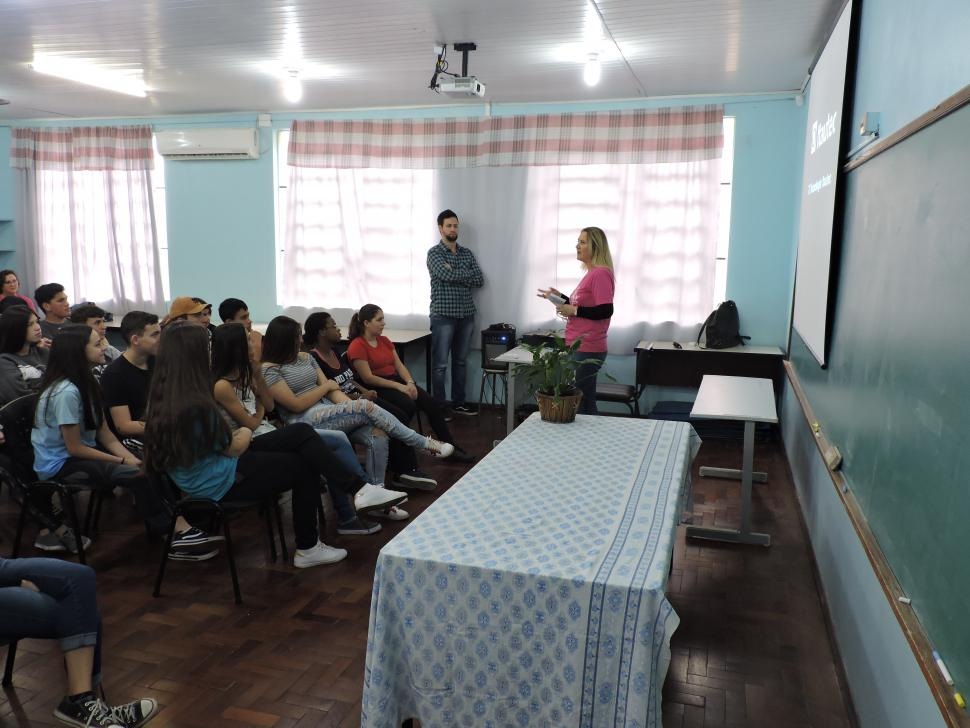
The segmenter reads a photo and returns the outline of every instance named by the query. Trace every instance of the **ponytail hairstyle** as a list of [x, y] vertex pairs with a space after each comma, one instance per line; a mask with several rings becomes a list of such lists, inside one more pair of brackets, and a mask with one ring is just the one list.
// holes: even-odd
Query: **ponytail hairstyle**
[[314, 312], [308, 316], [304, 323], [303, 344], [304, 348], [308, 350], [315, 348], [318, 342], [320, 332], [324, 330], [327, 326], [332, 317], [328, 312]]
[[381, 310], [379, 306], [370, 303], [363, 306], [358, 312], [353, 315], [349, 326], [348, 339], [352, 341], [359, 336], [362, 336], [364, 332], [364, 323], [373, 320]]
[[242, 323], [229, 322], [216, 327], [211, 340], [211, 374], [213, 382], [223, 379], [228, 380], [243, 397], [247, 391], [251, 389], [252, 377], [249, 356], [249, 341], [245, 327]]
[[231, 441], [230, 431], [214, 400], [209, 364], [209, 335], [203, 327], [183, 321], [173, 321], [163, 330], [149, 391], [145, 437], [145, 468], [150, 474], [159, 475], [178, 467], [188, 467], [202, 458], [225, 449]]
[[281, 366], [295, 362], [298, 358], [300, 351], [300, 341], [302, 336], [300, 324], [290, 317], [280, 315], [271, 320], [262, 341], [262, 362]]
[[43, 416], [45, 423], [50, 403], [50, 389], [65, 380], [76, 386], [80, 394], [83, 416], [83, 425], [85, 430], [97, 430], [103, 419], [103, 402], [100, 388], [94, 377], [91, 363], [87, 360], [86, 349], [95, 330], [89, 326], [74, 324], [63, 327], [54, 338], [51, 348], [47, 365], [40, 383], [35, 415], [43, 408]]
[[585, 227], [580, 232], [585, 232], [592, 251], [589, 268], [598, 267], [606, 267], [613, 271], [613, 263], [606, 235], [604, 231], [597, 227]]

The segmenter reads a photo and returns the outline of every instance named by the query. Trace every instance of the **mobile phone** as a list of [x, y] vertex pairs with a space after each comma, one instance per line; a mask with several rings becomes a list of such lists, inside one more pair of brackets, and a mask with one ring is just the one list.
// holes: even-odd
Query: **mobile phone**
[[556, 305], [562, 305], [568, 302], [565, 297], [555, 294], [549, 294], [548, 299], [550, 301]]
[[675, 341], [671, 343], [675, 349], [680, 349], [684, 348], [682, 346], [679, 342]]

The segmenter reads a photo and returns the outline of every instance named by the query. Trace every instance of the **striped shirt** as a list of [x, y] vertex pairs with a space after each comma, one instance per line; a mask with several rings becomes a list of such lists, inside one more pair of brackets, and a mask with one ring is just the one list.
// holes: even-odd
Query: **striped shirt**
[[[280, 381], [285, 382], [295, 396], [299, 396], [317, 386], [317, 374], [319, 367], [313, 357], [301, 351], [296, 361], [285, 365], [267, 364], [262, 364], [262, 373], [267, 385], [271, 387]], [[278, 406], [285, 420], [287, 414], [299, 414], [289, 412], [284, 407]]]
[[472, 252], [467, 248], [456, 244], [456, 250], [453, 254], [444, 243], [439, 241], [427, 253], [427, 264], [431, 281], [431, 296], [430, 313], [455, 318], [462, 318], [474, 315], [476, 310], [472, 297], [472, 289], [482, 287], [484, 283], [483, 275]]

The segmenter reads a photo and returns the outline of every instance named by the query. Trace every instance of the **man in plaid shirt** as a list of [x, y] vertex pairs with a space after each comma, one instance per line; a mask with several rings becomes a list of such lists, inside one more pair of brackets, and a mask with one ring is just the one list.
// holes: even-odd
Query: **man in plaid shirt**
[[451, 401], [453, 411], [458, 414], [475, 415], [478, 409], [465, 402], [466, 362], [474, 331], [475, 306], [472, 297], [472, 289], [481, 287], [484, 283], [483, 274], [470, 250], [457, 244], [459, 221], [456, 213], [448, 209], [439, 214], [437, 219], [441, 241], [428, 251], [427, 262], [431, 283], [430, 326], [432, 334], [432, 394], [439, 401], [445, 403], [445, 376], [450, 352], [452, 363]]

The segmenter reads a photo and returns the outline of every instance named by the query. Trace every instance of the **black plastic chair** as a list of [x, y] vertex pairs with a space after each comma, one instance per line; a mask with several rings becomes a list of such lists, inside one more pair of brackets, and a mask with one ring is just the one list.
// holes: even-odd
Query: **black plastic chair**
[[[31, 508], [31, 493], [45, 490], [58, 494], [68, 519], [68, 523], [77, 537], [79, 562], [86, 565], [86, 559], [82, 536], [96, 528], [104, 494], [107, 488], [105, 484], [92, 482], [85, 474], [77, 474], [64, 479], [37, 482], [33, 470], [33, 448], [30, 440], [37, 398], [37, 394], [29, 394], [13, 400], [0, 409], [0, 423], [3, 427], [5, 436], [4, 461], [0, 463], [0, 476], [21, 505], [11, 558], [16, 558], [19, 554], [24, 529], [28, 516], [45, 526], [44, 519]], [[80, 491], [90, 491], [90, 497], [83, 527], [77, 515], [76, 496]]]
[[630, 410], [630, 414], [636, 417], [640, 416], [639, 400], [642, 393], [643, 389], [637, 386], [617, 383], [602, 382], [597, 384], [596, 389], [596, 400], [599, 401], [619, 403], [627, 406]]
[[[174, 537], [176, 517], [180, 515], [187, 518], [192, 515], [201, 515], [209, 518], [210, 525], [208, 531], [212, 532], [213, 524], [219, 523], [225, 540], [225, 548], [232, 581], [235, 603], [242, 604], [242, 599], [235, 559], [234, 547], [229, 522], [235, 516], [248, 510], [262, 510], [264, 516], [271, 560], [276, 562], [277, 554], [273, 525], [274, 513], [279, 535], [280, 548], [284, 560], [288, 560], [289, 555], [285, 540], [281, 511], [278, 500], [278, 494], [274, 492], [271, 496], [258, 500], [234, 500], [226, 499], [219, 501], [201, 498], [183, 498], [174, 504], [172, 522], [169, 532], [165, 540], [153, 595], [159, 598], [162, 583], [166, 570], [170, 545]], [[174, 484], [166, 477], [167, 487], [177, 492]]]

